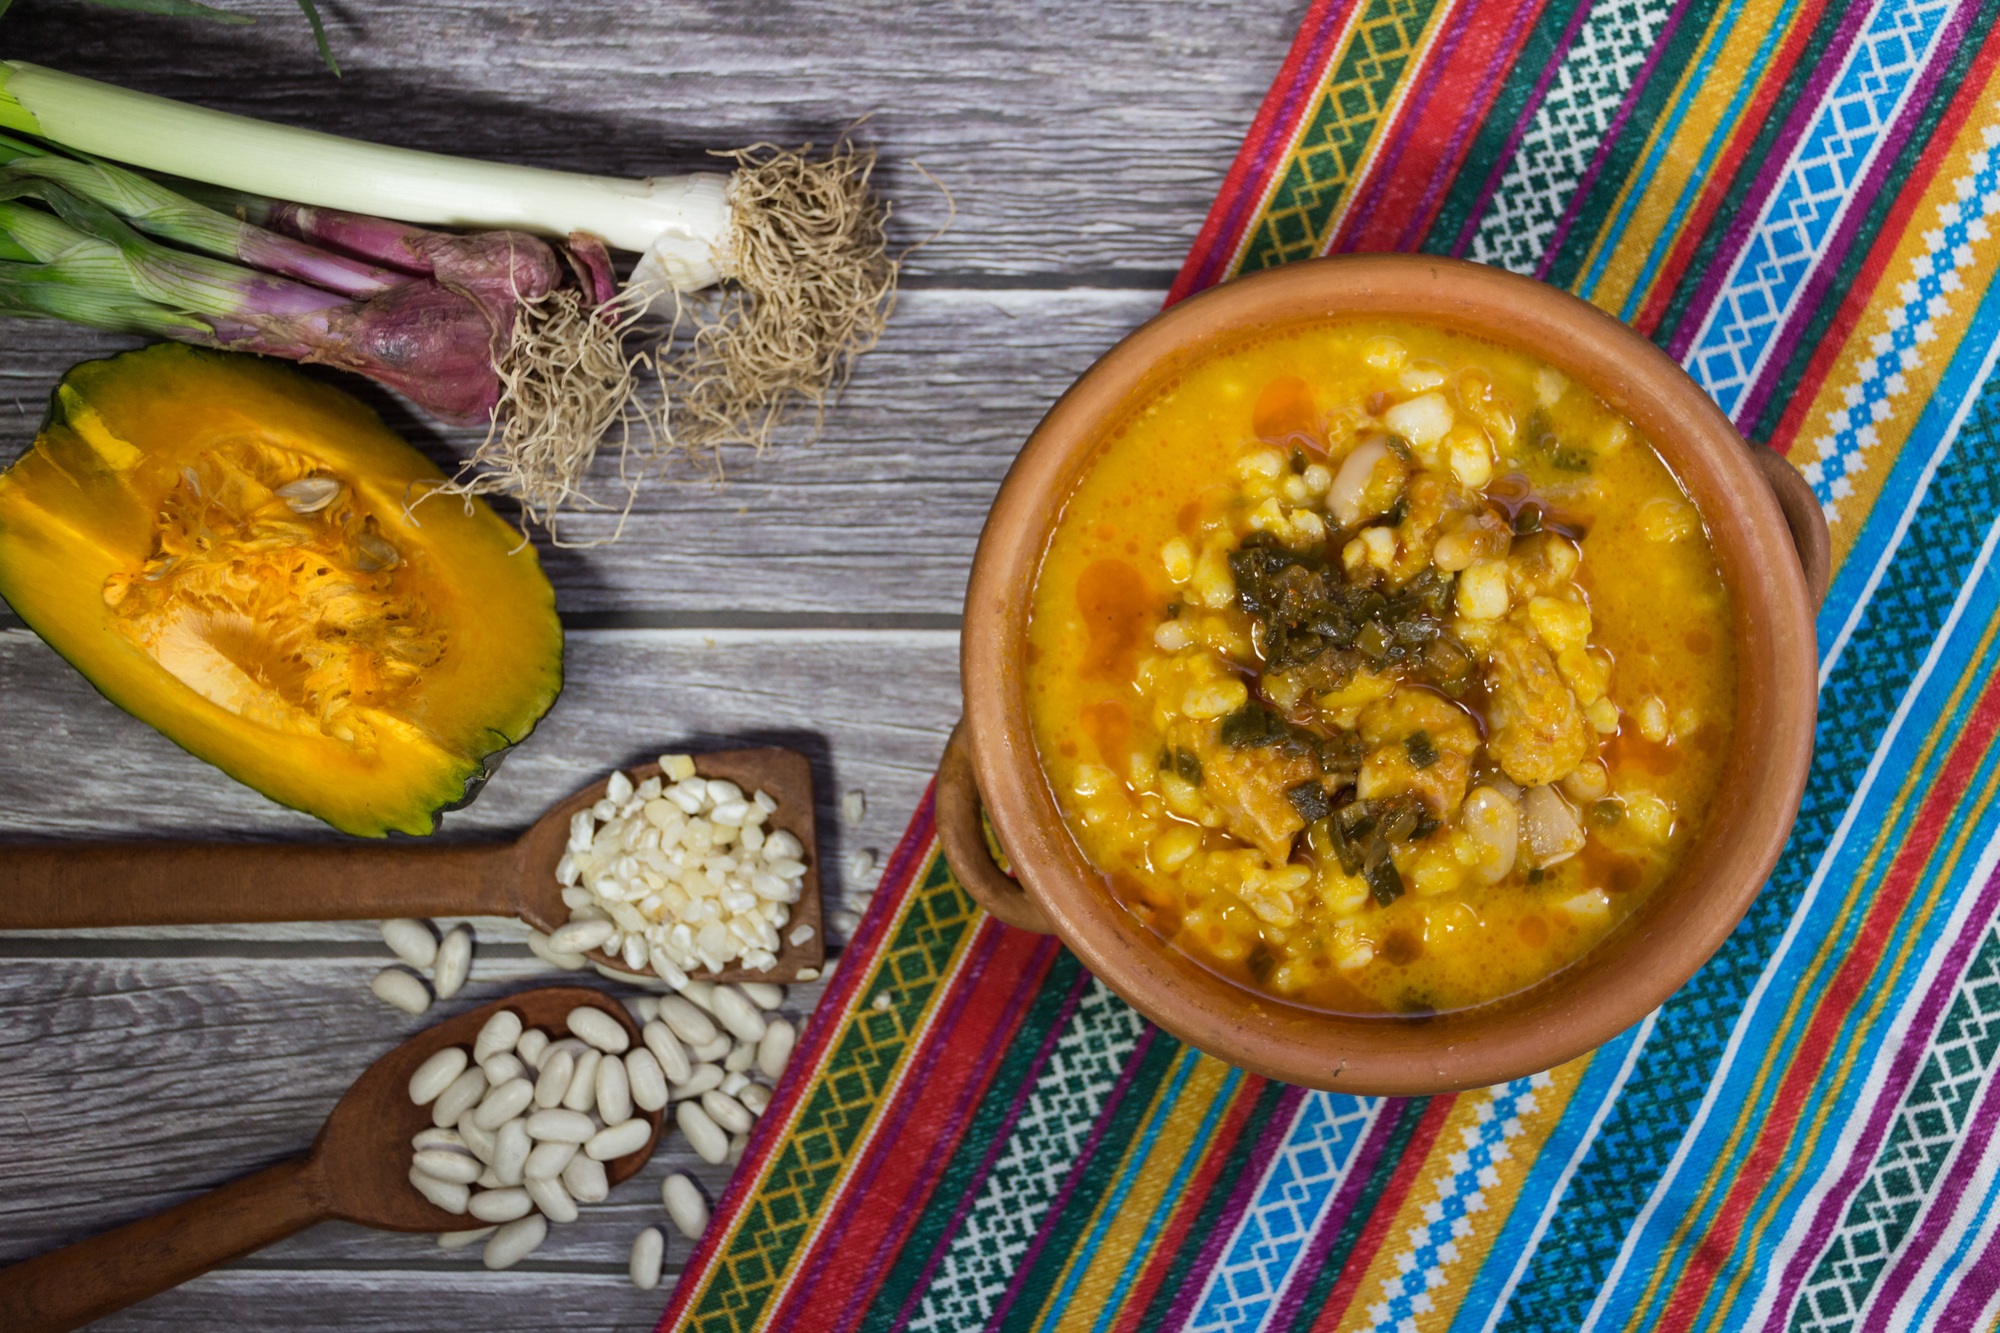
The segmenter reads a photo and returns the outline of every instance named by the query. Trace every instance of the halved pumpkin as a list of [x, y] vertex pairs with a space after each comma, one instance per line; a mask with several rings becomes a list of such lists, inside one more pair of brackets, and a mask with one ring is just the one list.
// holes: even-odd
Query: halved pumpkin
[[526, 738], [561, 690], [562, 638], [552, 591], [532, 547], [485, 505], [440, 496], [405, 511], [442, 474], [358, 401], [279, 362], [167, 344], [77, 366], [63, 377], [35, 445], [0, 478], [0, 597], [112, 701], [257, 791], [353, 834], [431, 833], [439, 810], [461, 803], [487, 774], [491, 757]]

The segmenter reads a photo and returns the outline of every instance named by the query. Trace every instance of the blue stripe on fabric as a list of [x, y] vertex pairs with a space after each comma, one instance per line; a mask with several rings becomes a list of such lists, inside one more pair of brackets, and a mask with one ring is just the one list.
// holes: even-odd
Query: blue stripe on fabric
[[[1926, 557], [1894, 559], [1864, 604], [1854, 633], [1822, 689], [1816, 753], [1797, 824], [1775, 875], [1721, 951], [1660, 1012], [1656, 1034], [1569, 1187], [1574, 1206], [1559, 1208], [1536, 1260], [1498, 1327], [1519, 1333], [1578, 1328], [1621, 1250], [1626, 1231], [1664, 1172], [1719, 1062], [1728, 1030], [1781, 934], [1817, 861], [1825, 850], [1894, 708], [1894, 696], [1915, 671], [1960, 590], [1959, 577], [2000, 506], [1996, 459], [1955, 441], [1946, 451], [1909, 527], [1930, 539]], [[1990, 381], [1979, 390], [1988, 413], [2000, 413], [2000, 395]], [[1878, 505], [1869, 526], [1898, 523], [1901, 516]], [[1958, 355], [1980, 364], [1987, 350], [1967, 342]], [[1947, 421], [1957, 404], [1938, 403]]]

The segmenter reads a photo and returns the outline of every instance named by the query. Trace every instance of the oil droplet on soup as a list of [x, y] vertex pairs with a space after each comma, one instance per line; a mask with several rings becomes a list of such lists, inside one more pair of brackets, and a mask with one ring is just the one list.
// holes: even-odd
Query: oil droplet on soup
[[1168, 949], [1245, 987], [1314, 1008], [1367, 1013], [1462, 1009], [1520, 990], [1572, 963], [1664, 883], [1700, 832], [1735, 726], [1733, 608], [1699, 515], [1648, 441], [1586, 388], [1522, 353], [1419, 323], [1330, 320], [1272, 332], [1198, 362], [1106, 436], [1052, 534], [1033, 595], [1027, 675], [1036, 748], [1068, 828], [1112, 895]]

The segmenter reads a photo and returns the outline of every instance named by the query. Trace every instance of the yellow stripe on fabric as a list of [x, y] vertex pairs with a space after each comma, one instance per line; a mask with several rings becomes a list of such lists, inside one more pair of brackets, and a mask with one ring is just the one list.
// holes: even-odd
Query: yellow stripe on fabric
[[[1065, 1333], [1087, 1333], [1099, 1323], [1108, 1304], [1118, 1295], [1118, 1285], [1139, 1270], [1133, 1263], [1145, 1231], [1163, 1205], [1165, 1191], [1186, 1159], [1203, 1154], [1209, 1145], [1194, 1140], [1208, 1110], [1220, 1096], [1232, 1070], [1222, 1062], [1188, 1048], [1179, 1058], [1194, 1062], [1167, 1115], [1167, 1119], [1142, 1160], [1134, 1164], [1130, 1155], [1139, 1149], [1135, 1140], [1119, 1164], [1119, 1176], [1135, 1173], [1131, 1189], [1123, 1196], [1100, 1241], [1084, 1257], [1074, 1253], [1050, 1290], [1062, 1290], [1079, 1259], [1087, 1259], [1088, 1266], [1076, 1282], [1075, 1289], [1053, 1324], [1038, 1325]], [[1144, 1120], [1156, 1116], [1162, 1098], [1172, 1094], [1171, 1074], [1156, 1094]], [[1083, 1233], [1092, 1234], [1110, 1201], [1110, 1191], [1099, 1203]]]
[[[894, 1072], [873, 1098], [860, 1131], [844, 1140], [823, 1134], [812, 1159], [815, 1170], [824, 1170], [828, 1161], [838, 1161], [830, 1190], [809, 1209], [814, 1219], [808, 1230], [781, 1246], [774, 1242], [759, 1247], [751, 1266], [775, 1276], [760, 1308], [764, 1314], [782, 1304], [803, 1260], [813, 1252], [822, 1231], [852, 1182], [848, 1166], [867, 1152], [874, 1141], [882, 1112], [894, 1102], [906, 1076], [911, 1057], [920, 1049], [944, 1005], [925, 1004], [917, 1027], [899, 1035]], [[914, 912], [933, 910], [927, 899], [942, 891], [965, 895], [953, 880], [944, 888], [927, 887], [942, 854], [935, 838], [923, 850], [917, 880], [884, 927], [884, 943], [864, 984], [854, 991], [854, 1004], [838, 1016], [824, 1012], [814, 1015], [814, 1024], [837, 1021], [842, 1024], [811, 1071], [811, 1082], [824, 1091], [830, 1083], [823, 1077], [846, 1047], [858, 1024], [884, 1017], [864, 1005], [884, 980], [891, 991], [903, 985], [904, 972], [898, 967], [912, 951], [896, 946]], [[715, 1258], [686, 1307], [692, 1320], [715, 1312], [704, 1307], [718, 1278], [726, 1280], [742, 1260], [732, 1255], [745, 1222], [764, 1211], [754, 1206], [760, 1195], [798, 1193], [794, 1181], [772, 1181], [789, 1141], [800, 1131], [802, 1117], [815, 1106], [812, 1094], [797, 1099], [779, 1145], [771, 1153], [753, 1187], [731, 1213], [727, 1231], [719, 1240]], [[934, 979], [934, 991], [941, 994], [956, 982], [981, 923], [975, 920], [964, 929]], [[803, 1202], [773, 1210], [781, 1214], [807, 1206]], [[879, 1055], [881, 1043], [869, 1042], [869, 1053]]]
[[[1975, 174], [1972, 157], [1993, 151], [1996, 121], [1990, 110], [2000, 94], [2000, 68], [1995, 69], [1978, 97], [1987, 114], [1968, 117], [1919, 202], [1875, 290], [1803, 419], [1789, 456], [1802, 468], [1828, 460], [1837, 434], [1832, 418], [1857, 403], [1863, 368], [1875, 358], [1905, 304], [1899, 290], [1932, 269], [1944, 212], [1969, 206], [1958, 194], [1960, 182]], [[1932, 335], [1921, 341], [1914, 365], [1895, 368], [1903, 387], [1888, 399], [1889, 415], [1872, 425], [1876, 443], [1863, 453], [1859, 466], [1846, 474], [1851, 493], [1836, 501], [1830, 522], [1836, 571], [1845, 559], [1868, 520], [1899, 455], [1964, 337], [1985, 291], [2000, 268], [2000, 236], [1974, 229], [1969, 263], [1958, 270], [1942, 310], [1928, 316]]]
[[[1851, 878], [1836, 917], [1794, 987], [1787, 1004], [1767, 1043], [1772, 1052], [1787, 1050], [1802, 1023], [1809, 1022], [1822, 995], [1824, 973], [1844, 960], [1845, 952], [1834, 944], [1845, 936], [1848, 924], [1873, 901], [1868, 888], [1889, 843], [1899, 838], [1895, 830], [1921, 787], [1930, 788], [1925, 776], [1939, 747], [1956, 738], [1954, 718], [1968, 691], [1984, 683], [1988, 675], [1983, 666], [2000, 630], [2000, 620], [1989, 621], [1978, 645], [1924, 742], [1859, 868]], [[1684, 1209], [1669, 1240], [1660, 1250], [1641, 1298], [1635, 1302], [1625, 1328], [1636, 1331], [1649, 1327], [1654, 1301], [1679, 1255], [1683, 1253], [1696, 1220], [1705, 1216], [1714, 1195], [1735, 1180], [1742, 1142], [1761, 1128], [1766, 1118], [1761, 1108], [1767, 1089], [1790, 1070], [1791, 1062], [1761, 1062], [1725, 1143], [1702, 1180], [1692, 1205]]]
[[[1423, 1333], [1442, 1333], [1453, 1323], [1473, 1281], [1491, 1254], [1492, 1248], [1513, 1213], [1521, 1189], [1567, 1109], [1597, 1051], [1547, 1071], [1548, 1086], [1535, 1089], [1535, 1110], [1520, 1116], [1521, 1134], [1505, 1141], [1509, 1156], [1496, 1167], [1497, 1184], [1483, 1191], [1485, 1208], [1471, 1217], [1472, 1234], [1454, 1240], [1458, 1257], [1439, 1266], [1443, 1283], [1430, 1293], [1432, 1309], [1417, 1316], [1417, 1328]], [[1500, 1255], [1501, 1263], [1511, 1265], [1516, 1255]]]
[[[1753, 0], [1734, 16], [1720, 6], [1704, 31], [1700, 48], [1683, 71], [1668, 105], [1678, 105], [1688, 97], [1689, 80], [1701, 79], [1668, 147], [1645, 186], [1590, 297], [1593, 303], [1615, 315], [1628, 304], [1648, 259], [1674, 218], [1676, 207], [1695, 194], [1713, 167], [1703, 162], [1704, 150], [1737, 127], [1734, 121], [1725, 126], [1724, 117], [1743, 94], [1742, 82], [1752, 74], [1752, 64], [1788, 0]], [[1581, 271], [1587, 273], [1607, 238], [1602, 228]], [[1720, 38], [1721, 47], [1712, 64], [1704, 68], [1704, 58]], [[1659, 278], [1655, 273], [1639, 296], [1649, 298]], [[1626, 196], [1621, 190], [1618, 204], [1606, 212], [1606, 228]], [[1636, 161], [1646, 162], [1654, 145], [1652, 138]], [[1782, 34], [1770, 42], [1775, 50], [1786, 38]]]
[[[1952, 813], [1953, 835], [1948, 844], [1932, 850], [1917, 873], [1917, 884], [1933, 888], [1927, 896], [1912, 895], [1911, 907], [1922, 904], [1915, 920], [1895, 933], [1899, 939], [1920, 937], [1941, 906], [1948, 914], [1954, 904], [1941, 901], [1937, 890], [1950, 883], [1964, 857], [1973, 835], [2000, 791], [2000, 768], [1990, 774], [1969, 807], [1961, 801]], [[1821, 1113], [1795, 1127], [1790, 1141], [1804, 1144], [1801, 1152], [1787, 1154], [1788, 1166], [1782, 1177], [1764, 1188], [1761, 1208], [1751, 1216], [1739, 1244], [1755, 1255], [1783, 1199], [1798, 1186], [1806, 1162], [1828, 1130], [1827, 1114], [1835, 1104], [1834, 1097], [1810, 1101]], [[1870, 999], [1859, 1018], [1849, 1017], [1844, 1043], [1826, 1062], [1828, 1069], [1853, 1070], [1866, 1035], [1880, 1030], [1883, 1012], [1909, 966], [1923, 962], [1906, 948], [1895, 955], [1886, 977], [1869, 987]], [[1987, 654], [2000, 628], [2000, 620], [1991, 624], [1945, 714], [1948, 718], [1968, 689], [1985, 686], [1993, 665]], [[1724, 1286], [1719, 1316], [1725, 1316], [1741, 1294], [1743, 1274], [1731, 1272]], [[1837, 1131], [1849, 1118], [1844, 1114]]]
[[[1736, 125], [1722, 123], [1732, 104], [1744, 97], [1742, 85], [1760, 48], [1769, 40], [1774, 50], [1785, 37], [1766, 38], [1790, 0], [1753, 0], [1737, 14], [1719, 5], [1666, 105], [1687, 107], [1632, 211], [1615, 238], [1612, 253], [1588, 299], [1614, 316], [1626, 305], [1649, 257], [1674, 218], [1675, 211], [1710, 175], [1703, 162], [1704, 150]], [[1634, 185], [1629, 178], [1605, 216], [1579, 271], [1587, 274], [1606, 245], [1612, 243], [1610, 231]], [[1635, 167], [1650, 160], [1668, 116], [1655, 121], [1644, 148], [1635, 158]], [[1721, 46], [1711, 65], [1706, 62], [1719, 41]], [[1649, 297], [1657, 275], [1640, 295]], [[1690, 96], [1691, 81], [1700, 81]]]

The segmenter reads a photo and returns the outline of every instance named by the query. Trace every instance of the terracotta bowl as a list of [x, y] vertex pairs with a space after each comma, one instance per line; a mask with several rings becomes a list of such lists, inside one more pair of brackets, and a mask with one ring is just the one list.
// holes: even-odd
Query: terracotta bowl
[[[1818, 504], [1798, 472], [1770, 450], [1746, 445], [1711, 399], [1665, 354], [1609, 316], [1557, 289], [1496, 269], [1423, 256], [1360, 256], [1293, 264], [1227, 284], [1177, 305], [1132, 333], [1091, 367], [1049, 412], [1018, 456], [992, 508], [978, 547], [966, 603], [961, 657], [965, 712], [939, 773], [939, 834], [958, 877], [990, 912], [1013, 926], [1057, 934], [1101, 980], [1163, 1029], [1232, 1064], [1296, 1084], [1361, 1093], [1413, 1095], [1483, 1086], [1546, 1069], [1598, 1046], [1657, 1007], [1712, 955], [1743, 915], [1775, 863], [1796, 815], [1808, 769], [1816, 714], [1814, 612], [1827, 587], [1829, 542]], [[1053, 525], [1108, 427], [1184, 365], [1255, 330], [1343, 314], [1406, 317], [1482, 336], [1535, 354], [1591, 388], [1643, 430], [1671, 466], [1706, 519], [1733, 602], [1739, 661], [1737, 725], [1709, 822], [1672, 877], [1580, 960], [1525, 991], [1477, 1008], [1424, 1016], [1340, 1015], [1296, 1006], [1227, 981], [1167, 948], [1113, 898], [1070, 836], [1040, 765], [1029, 719], [1024, 658], [1033, 587]], [[1014, 873], [996, 867], [979, 824], [982, 803]]]

